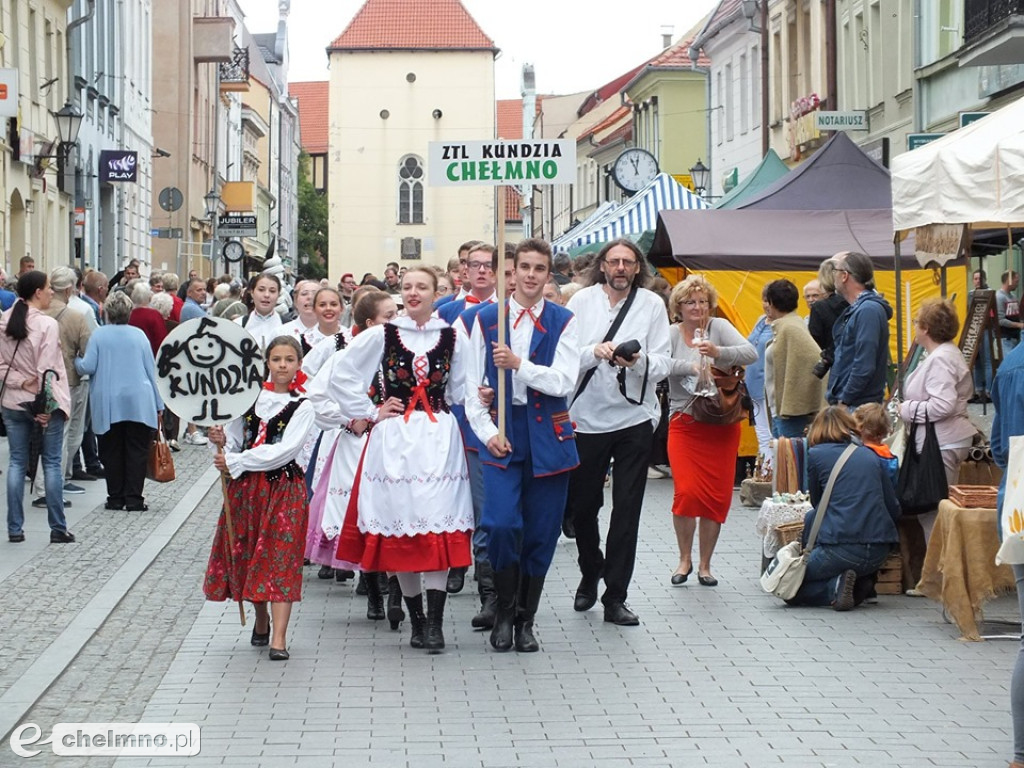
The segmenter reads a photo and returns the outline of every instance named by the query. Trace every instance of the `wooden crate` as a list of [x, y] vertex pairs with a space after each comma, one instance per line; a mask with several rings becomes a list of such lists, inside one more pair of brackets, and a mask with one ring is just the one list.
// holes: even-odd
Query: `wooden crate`
[[888, 556], [879, 569], [875, 588], [878, 595], [897, 595], [902, 594], [902, 579], [901, 575], [902, 567], [902, 557], [897, 553], [893, 553]]

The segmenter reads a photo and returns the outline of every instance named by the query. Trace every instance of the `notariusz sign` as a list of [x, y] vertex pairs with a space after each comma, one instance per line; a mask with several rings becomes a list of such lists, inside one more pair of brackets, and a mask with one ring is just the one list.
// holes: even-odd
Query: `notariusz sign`
[[868, 131], [869, 127], [866, 111], [817, 111], [816, 116], [816, 126], [819, 131]]
[[431, 186], [480, 186], [568, 184], [574, 183], [576, 178], [576, 164], [575, 141], [562, 139], [537, 141], [470, 141], [430, 142], [428, 146], [428, 178]]

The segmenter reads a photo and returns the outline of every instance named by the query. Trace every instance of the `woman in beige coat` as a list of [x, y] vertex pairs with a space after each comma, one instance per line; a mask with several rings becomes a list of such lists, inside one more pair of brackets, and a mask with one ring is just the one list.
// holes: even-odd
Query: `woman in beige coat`
[[765, 371], [765, 399], [770, 412], [773, 437], [802, 438], [806, 429], [823, 404], [823, 381], [813, 375], [812, 370], [820, 357], [820, 349], [809, 332], [803, 319], [795, 313], [799, 299], [799, 291], [791, 281], [782, 279], [768, 283], [763, 292], [763, 307], [772, 327], [773, 339], [766, 348]]

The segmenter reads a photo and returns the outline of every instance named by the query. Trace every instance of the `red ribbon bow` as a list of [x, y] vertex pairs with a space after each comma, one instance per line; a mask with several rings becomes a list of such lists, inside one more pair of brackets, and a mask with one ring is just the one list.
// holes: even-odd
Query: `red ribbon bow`
[[[296, 392], [303, 393], [307, 392], [303, 386], [309, 378], [300, 368], [295, 375], [295, 376], [288, 386], [288, 391], [294, 393]], [[263, 384], [263, 389], [270, 391], [275, 391], [275, 386], [273, 382], [269, 381]]]
[[437, 422], [426, 393], [426, 388], [430, 382], [425, 379], [413, 388], [413, 394], [408, 403], [404, 415], [405, 422], [408, 422], [410, 417], [415, 410], [417, 403], [422, 404], [424, 412], [427, 414], [431, 422]]
[[477, 304], [481, 303], [481, 300], [475, 296], [471, 294], [467, 294], [465, 301], [466, 304]]
[[531, 308], [525, 308], [520, 311], [513, 325], [513, 329], [517, 328], [524, 315], [528, 315], [536, 330], [543, 332], [546, 332], [544, 328], [541, 324], [538, 317], [534, 315]]

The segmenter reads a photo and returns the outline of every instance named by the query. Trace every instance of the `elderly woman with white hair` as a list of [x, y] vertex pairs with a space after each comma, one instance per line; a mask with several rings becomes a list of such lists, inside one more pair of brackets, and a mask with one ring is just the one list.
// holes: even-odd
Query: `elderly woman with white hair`
[[106, 510], [144, 511], [148, 509], [143, 494], [149, 445], [164, 406], [156, 384], [153, 352], [144, 332], [127, 324], [133, 309], [132, 301], [123, 291], [109, 295], [104, 307], [107, 323], [92, 334], [84, 357], [76, 359], [75, 366], [79, 373], [91, 375], [90, 403], [93, 429], [98, 438], [100, 456], [106, 471], [107, 497]]
[[134, 306], [129, 317], [128, 324], [142, 330], [149, 341], [155, 356], [160, 345], [168, 333], [168, 329], [160, 312], [150, 306], [153, 295], [151, 288], [144, 280], [133, 281], [129, 295]]

